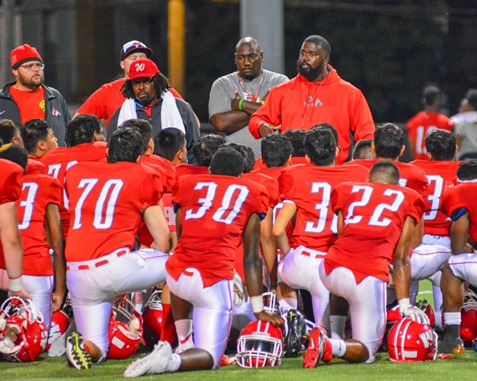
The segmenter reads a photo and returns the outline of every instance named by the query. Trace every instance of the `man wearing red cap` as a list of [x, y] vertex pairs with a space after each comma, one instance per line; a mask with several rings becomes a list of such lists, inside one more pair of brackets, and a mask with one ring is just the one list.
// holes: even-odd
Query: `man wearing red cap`
[[185, 133], [187, 142], [187, 149], [190, 153], [193, 144], [198, 138], [200, 134], [197, 120], [191, 106], [183, 100], [175, 98], [170, 91], [170, 86], [168, 80], [159, 70], [154, 62], [147, 58], [141, 58], [136, 60], [130, 65], [130, 69], [126, 80], [121, 88], [122, 95], [126, 98], [120, 107], [113, 115], [110, 120], [108, 131], [108, 140], [116, 129], [125, 121], [131, 119], [143, 119], [149, 121], [153, 127], [153, 135], [164, 128], [176, 128]]
[[15, 77], [15, 81], [6, 85], [0, 93], [0, 118], [9, 119], [19, 125], [21, 125], [32, 119], [44, 119], [52, 129], [58, 141], [58, 145], [62, 146], [66, 145], [64, 141], [66, 126], [70, 119], [70, 117], [65, 100], [58, 90], [43, 84], [44, 78], [44, 66], [43, 61], [37, 49], [27, 44], [24, 44], [12, 50], [10, 54], [10, 61], [12, 72]]
[[[120, 108], [125, 99], [121, 91], [122, 86], [129, 73], [130, 65], [136, 60], [140, 58], [148, 58], [152, 55], [153, 50], [140, 41], [133, 40], [124, 44], [120, 52], [120, 67], [124, 72], [124, 76], [112, 82], [104, 84], [89, 97], [80, 107], [76, 112], [75, 117], [80, 114], [88, 114], [95, 115], [100, 119], [104, 119], [107, 128], [113, 114]], [[172, 94], [179, 99], [183, 99], [179, 93], [172, 88], [169, 88]]]

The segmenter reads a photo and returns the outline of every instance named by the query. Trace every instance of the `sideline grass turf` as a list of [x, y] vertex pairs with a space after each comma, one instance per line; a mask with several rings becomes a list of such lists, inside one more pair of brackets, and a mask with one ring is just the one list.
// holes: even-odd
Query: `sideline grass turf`
[[[338, 381], [401, 381], [435, 381], [444, 380], [449, 381], [457, 379], [473, 379], [477, 368], [477, 353], [469, 348], [464, 355], [457, 355], [448, 360], [439, 360], [435, 362], [417, 363], [393, 363], [389, 361], [387, 353], [380, 353], [375, 364], [347, 364], [340, 360], [334, 360], [328, 365], [320, 365], [315, 369], [303, 369], [301, 356], [295, 359], [283, 359], [281, 367], [257, 369], [243, 369], [235, 365], [223, 367], [217, 371], [210, 371], [179, 373], [141, 377], [143, 379], [185, 380], [202, 381], [249, 381], [253, 380], [274, 381], [308, 381], [315, 380]], [[80, 371], [68, 367], [65, 357], [59, 358], [50, 358], [44, 353], [37, 362], [21, 364], [16, 363], [0, 362], [0, 381], [15, 380], [67, 380], [92, 378], [96, 380], [113, 380], [122, 379], [124, 371], [129, 364], [137, 358], [145, 355], [147, 349], [140, 347], [140, 353], [127, 360], [111, 360], [99, 365], [93, 365], [92, 370]], [[432, 284], [428, 281], [422, 281], [420, 285], [418, 299], [426, 299], [432, 303]]]
[[[477, 366], [477, 353], [468, 349], [464, 355], [456, 355], [450, 360], [439, 360], [435, 362], [417, 363], [393, 363], [388, 360], [387, 353], [379, 354], [377, 361], [373, 364], [347, 364], [339, 360], [334, 360], [328, 365], [320, 365], [315, 369], [303, 369], [301, 356], [295, 359], [284, 359], [281, 367], [256, 369], [242, 369], [235, 365], [223, 367], [217, 371], [207, 371], [178, 373], [141, 377], [143, 379], [186, 380], [203, 381], [248, 381], [252, 380], [275, 381], [306, 381], [315, 380], [338, 381], [343, 380], [370, 381], [374, 380], [385, 381], [430, 381], [465, 379], [473, 379]], [[139, 354], [128, 360], [111, 360], [99, 365], [93, 365], [92, 370], [80, 371], [68, 367], [65, 358], [52, 358], [42, 355], [39, 361], [32, 363], [24, 364], [0, 362], [0, 380], [64, 380], [94, 378], [96, 380], [115, 380], [123, 378], [123, 373], [128, 364], [138, 357], [145, 354]]]

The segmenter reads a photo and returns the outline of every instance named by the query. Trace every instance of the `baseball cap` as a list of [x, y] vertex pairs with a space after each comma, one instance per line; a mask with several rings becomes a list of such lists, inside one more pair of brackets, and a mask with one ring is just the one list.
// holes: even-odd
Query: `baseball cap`
[[24, 44], [17, 47], [11, 51], [10, 56], [11, 69], [16, 69], [25, 62], [30, 61], [38, 61], [43, 63], [42, 59], [37, 49], [27, 44]]
[[141, 52], [145, 53], [148, 58], [152, 55], [153, 51], [152, 49], [148, 47], [143, 43], [139, 41], [135, 40], [133, 40], [124, 44], [120, 52], [120, 61], [124, 60], [127, 56], [135, 52]]
[[128, 76], [127, 80], [132, 80], [138, 78], [150, 78], [160, 73], [160, 72], [156, 64], [151, 60], [147, 58], [141, 58], [134, 61], [130, 67]]

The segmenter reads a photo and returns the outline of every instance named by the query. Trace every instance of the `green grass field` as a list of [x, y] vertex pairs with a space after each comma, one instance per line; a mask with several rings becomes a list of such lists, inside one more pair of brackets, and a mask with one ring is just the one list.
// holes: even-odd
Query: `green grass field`
[[[375, 364], [348, 364], [340, 360], [334, 360], [328, 365], [320, 365], [315, 369], [303, 369], [301, 357], [293, 359], [283, 359], [281, 367], [257, 369], [243, 369], [235, 365], [223, 367], [217, 371], [210, 371], [179, 373], [143, 377], [143, 379], [191, 380], [198, 381], [248, 381], [252, 380], [277, 381], [302, 381], [319, 380], [370, 381], [374, 380], [385, 381], [430, 381], [464, 379], [473, 379], [477, 370], [477, 354], [473, 349], [468, 349], [465, 354], [452, 356], [451, 360], [438, 360], [434, 362], [418, 363], [393, 363], [389, 361], [387, 353], [380, 353]], [[23, 364], [0, 362], [0, 381], [7, 380], [64, 380], [92, 378], [96, 380], [114, 380], [123, 378], [123, 373], [126, 368], [134, 359], [145, 355], [146, 349], [140, 347], [140, 353], [127, 360], [111, 360], [99, 365], [93, 366], [92, 370], [80, 371], [69, 368], [65, 358], [48, 358], [44, 353], [37, 362]], [[424, 298], [432, 300], [430, 282], [421, 282], [419, 299]]]

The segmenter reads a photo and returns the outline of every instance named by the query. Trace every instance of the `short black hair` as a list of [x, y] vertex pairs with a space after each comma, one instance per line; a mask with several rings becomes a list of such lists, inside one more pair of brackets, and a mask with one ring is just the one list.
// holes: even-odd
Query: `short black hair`
[[292, 144], [293, 149], [292, 152], [292, 156], [299, 157], [304, 157], [306, 154], [304, 143], [305, 136], [307, 131], [304, 129], [289, 129], [285, 131], [284, 131], [282, 135], [289, 137]]
[[352, 158], [355, 160], [362, 159], [373, 159], [375, 158], [375, 154], [371, 147], [373, 140], [374, 139], [364, 139], [357, 141], [354, 147]]
[[241, 144], [233, 142], [229, 142], [224, 145], [225, 146], [229, 146], [235, 149], [242, 155], [244, 162], [244, 166], [243, 173], [247, 173], [251, 172], [254, 166], [255, 162], [255, 156], [252, 148], [243, 144]]
[[460, 181], [470, 181], [477, 180], [477, 159], [468, 159], [463, 161], [459, 164], [459, 166], [457, 172], [457, 176]]
[[337, 131], [330, 125], [317, 125], [306, 133], [305, 142], [305, 147], [306, 153], [313, 164], [320, 166], [325, 166], [333, 164], [335, 160], [337, 144], [337, 141], [333, 130]]
[[224, 137], [217, 134], [205, 134], [200, 136], [198, 140], [194, 142], [191, 150], [192, 156], [192, 164], [198, 166], [209, 167], [213, 156], [219, 148], [219, 147], [227, 142]]
[[144, 148], [144, 154], [152, 137], [152, 132], [153, 128], [150, 122], [146, 120], [133, 118], [125, 121], [118, 128], [130, 127], [135, 128], [138, 130], [142, 137]]
[[387, 160], [379, 161], [372, 166], [369, 177], [370, 182], [390, 184], [394, 184], [395, 185], [399, 184], [400, 174], [399, 168], [392, 162]]
[[405, 135], [402, 129], [401, 129], [396, 125], [392, 123], [387, 123], [377, 127], [374, 133], [374, 143], [376, 155], [379, 158], [385, 158], [394, 160], [398, 158], [405, 141]]
[[144, 153], [144, 145], [142, 137], [138, 129], [134, 127], [123, 127], [125, 128], [120, 128], [114, 131], [108, 145], [108, 163], [123, 162], [136, 162], [139, 157]]
[[423, 93], [423, 97], [425, 105], [429, 106], [433, 105], [440, 99], [441, 93], [440, 89], [437, 86], [431, 85], [424, 87]]
[[12, 142], [16, 135], [21, 133], [20, 132], [19, 127], [12, 121], [8, 119], [0, 119], [0, 138], [4, 143], [8, 143]]
[[425, 138], [425, 144], [427, 152], [431, 153], [434, 159], [440, 161], [444, 160], [449, 161], [453, 160], [456, 152], [456, 143], [455, 136], [451, 132], [441, 129], [437, 129], [430, 132]]
[[232, 147], [228, 146], [223, 146], [218, 149], [213, 156], [210, 165], [210, 173], [212, 174], [233, 176], [238, 177], [243, 173], [244, 164], [242, 156], [237, 150]]
[[183, 149], [186, 142], [186, 138], [184, 133], [180, 130], [176, 128], [166, 128], [159, 131], [154, 137], [154, 154], [158, 155], [170, 161], [172, 161], [179, 150]]
[[66, 128], [65, 139], [67, 146], [72, 147], [79, 145], [79, 144], [90, 143], [93, 141], [94, 133], [101, 134], [102, 130], [101, 125], [98, 118], [94, 115], [83, 114], [77, 116], [69, 122]]
[[323, 37], [319, 35], [310, 35], [304, 40], [304, 44], [306, 42], [310, 42], [321, 46], [322, 51], [329, 57], [331, 54], [331, 46], [329, 42]]
[[25, 170], [27, 166], [28, 160], [28, 155], [27, 151], [23, 148], [16, 144], [10, 143], [4, 144], [0, 139], [0, 159], [8, 160], [17, 164], [21, 166]]
[[262, 159], [266, 166], [270, 168], [275, 167], [279, 167], [284, 166], [287, 161], [291, 155], [293, 148], [290, 139], [286, 136], [278, 134], [274, 134], [266, 137], [262, 139], [261, 146], [261, 151]]
[[33, 154], [36, 150], [37, 144], [39, 141], [46, 140], [51, 129], [45, 121], [41, 119], [33, 119], [26, 122], [21, 128], [21, 136], [24, 142], [24, 146], [29, 154]]

